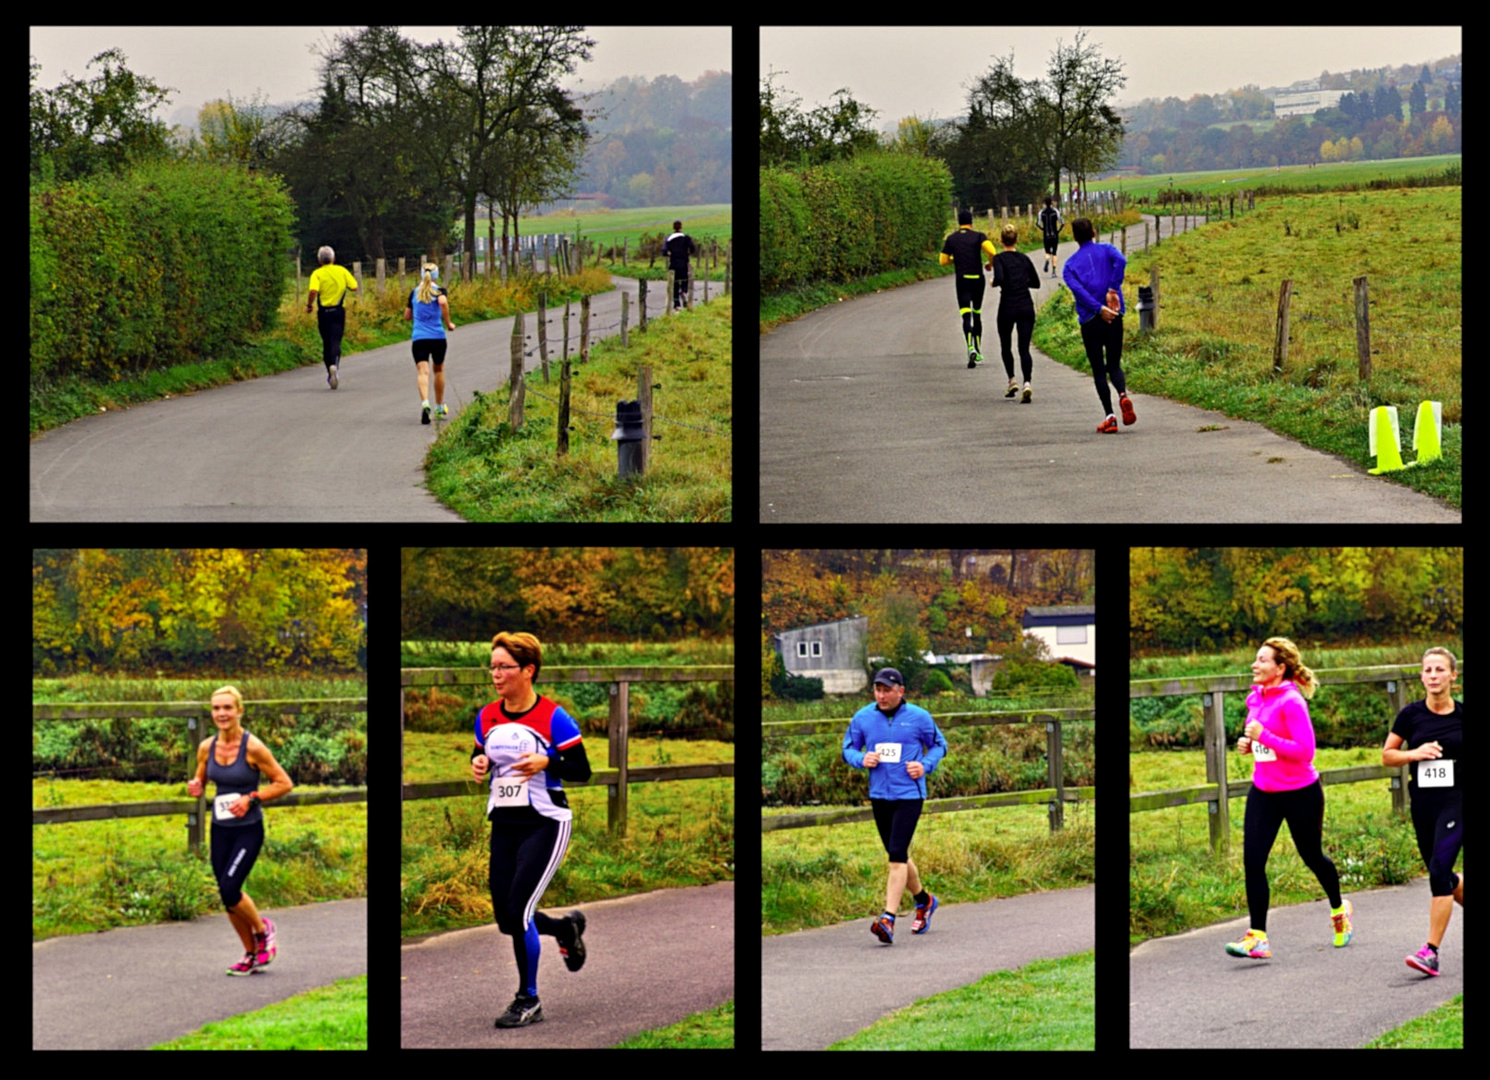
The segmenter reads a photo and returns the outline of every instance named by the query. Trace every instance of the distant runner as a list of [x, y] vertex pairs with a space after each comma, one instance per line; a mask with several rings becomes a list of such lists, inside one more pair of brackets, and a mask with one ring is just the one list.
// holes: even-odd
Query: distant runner
[[917, 905], [913, 933], [924, 934], [940, 901], [924, 888], [908, 851], [927, 793], [925, 776], [934, 770], [947, 752], [947, 742], [926, 710], [904, 702], [905, 686], [899, 671], [884, 667], [874, 677], [875, 704], [861, 709], [852, 719], [843, 743], [843, 758], [853, 767], [870, 769], [870, 793], [876, 825], [889, 858], [885, 911], [871, 925], [871, 932], [886, 944], [892, 944], [897, 910], [904, 890], [909, 889]]
[[1022, 403], [1031, 402], [1032, 356], [1030, 350], [1030, 340], [1035, 320], [1035, 309], [1029, 290], [1039, 288], [1038, 276], [1030, 258], [1017, 250], [1018, 230], [1013, 224], [1006, 224], [999, 235], [1004, 250], [993, 258], [993, 285], [1001, 290], [997, 321], [1002, 359], [1009, 381], [1005, 396], [1012, 397], [1019, 392], [1019, 384], [1015, 377], [1011, 341], [1012, 332], [1017, 325], [1022, 373], [1024, 377]]
[[691, 255], [697, 254], [697, 246], [691, 237], [681, 231], [682, 222], [678, 220], [673, 222], [674, 232], [667, 237], [664, 243], [663, 252], [668, 256], [674, 276], [673, 304], [675, 311], [683, 308], [685, 295], [689, 295], [689, 260]]
[[1045, 209], [1041, 211], [1038, 219], [1042, 229], [1044, 248], [1046, 255], [1044, 269], [1053, 277], [1058, 276], [1056, 253], [1059, 241], [1059, 234], [1064, 222], [1059, 210], [1054, 207], [1052, 197], [1045, 197]]
[[420, 285], [411, 292], [404, 316], [406, 321], [413, 320], [412, 343], [413, 357], [416, 364], [418, 390], [421, 397], [422, 424], [430, 424], [431, 408], [428, 392], [428, 367], [432, 360], [434, 367], [435, 399], [433, 410], [436, 417], [448, 416], [448, 408], [443, 402], [445, 383], [444, 364], [447, 345], [446, 330], [453, 331], [455, 327], [449, 316], [448, 300], [444, 289], [437, 284], [438, 266], [427, 262], [423, 267]]

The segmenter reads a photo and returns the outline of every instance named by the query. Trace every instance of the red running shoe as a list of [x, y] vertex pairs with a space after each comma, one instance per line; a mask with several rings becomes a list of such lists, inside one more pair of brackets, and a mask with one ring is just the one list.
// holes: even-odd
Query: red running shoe
[[1097, 433], [1118, 433], [1119, 429], [1115, 418], [1109, 415], [1097, 429]]
[[1136, 421], [1136, 416], [1130, 399], [1125, 393], [1120, 396], [1120, 404], [1124, 425], [1133, 425]]

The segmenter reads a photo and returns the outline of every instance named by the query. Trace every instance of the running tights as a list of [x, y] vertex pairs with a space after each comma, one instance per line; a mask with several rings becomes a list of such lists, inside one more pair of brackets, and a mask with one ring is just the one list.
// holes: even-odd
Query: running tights
[[1462, 848], [1462, 796], [1460, 788], [1429, 789], [1413, 790], [1411, 802], [1412, 817], [1420, 853], [1429, 871], [1431, 892], [1434, 897], [1451, 896], [1458, 885], [1459, 877], [1452, 870]]
[[564, 858], [572, 827], [571, 822], [545, 818], [534, 824], [493, 823], [491, 838], [490, 884], [494, 913], [500, 931], [511, 936], [520, 982], [518, 993], [537, 998], [536, 978], [540, 951], [539, 934], [557, 936], [570, 933], [564, 919], [555, 919], [535, 910], [540, 898]]
[[1270, 895], [1266, 869], [1267, 860], [1282, 823], [1286, 820], [1299, 855], [1319, 880], [1333, 907], [1342, 905], [1337, 869], [1321, 850], [1324, 803], [1322, 784], [1317, 780], [1307, 787], [1288, 791], [1267, 792], [1253, 786], [1247, 798], [1244, 828], [1244, 862], [1247, 894], [1253, 930], [1265, 931]]
[[1001, 346], [1001, 354], [1007, 377], [1014, 378], [1014, 363], [1011, 347], [1012, 332], [1017, 325], [1018, 331], [1018, 344], [1024, 383], [1030, 382], [1032, 373], [1032, 356], [1030, 350], [1030, 341], [1036, 314], [1031, 310], [1027, 312], [1005, 316], [1001, 311], [997, 318], [997, 329]]
[[1120, 364], [1123, 341], [1122, 317], [1114, 319], [1110, 324], [1097, 315], [1079, 326], [1103, 410], [1109, 415], [1113, 414], [1111, 398], [1108, 387], [1108, 377], [1121, 395], [1126, 392], [1125, 379]]

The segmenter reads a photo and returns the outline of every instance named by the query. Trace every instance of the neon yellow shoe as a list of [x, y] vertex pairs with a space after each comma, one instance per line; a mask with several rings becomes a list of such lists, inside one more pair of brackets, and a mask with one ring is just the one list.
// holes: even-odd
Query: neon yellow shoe
[[1341, 912], [1337, 914], [1332, 911], [1332, 919], [1334, 934], [1334, 946], [1338, 948], [1349, 944], [1353, 936], [1353, 928], [1351, 918], [1353, 911], [1353, 904], [1345, 898]]

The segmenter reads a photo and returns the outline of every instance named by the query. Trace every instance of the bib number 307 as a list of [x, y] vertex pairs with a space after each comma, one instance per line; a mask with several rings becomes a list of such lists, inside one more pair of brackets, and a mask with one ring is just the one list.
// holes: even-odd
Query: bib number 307
[[498, 777], [493, 782], [494, 805], [505, 807], [522, 807], [528, 805], [528, 794], [527, 790], [528, 778], [506, 777]]

